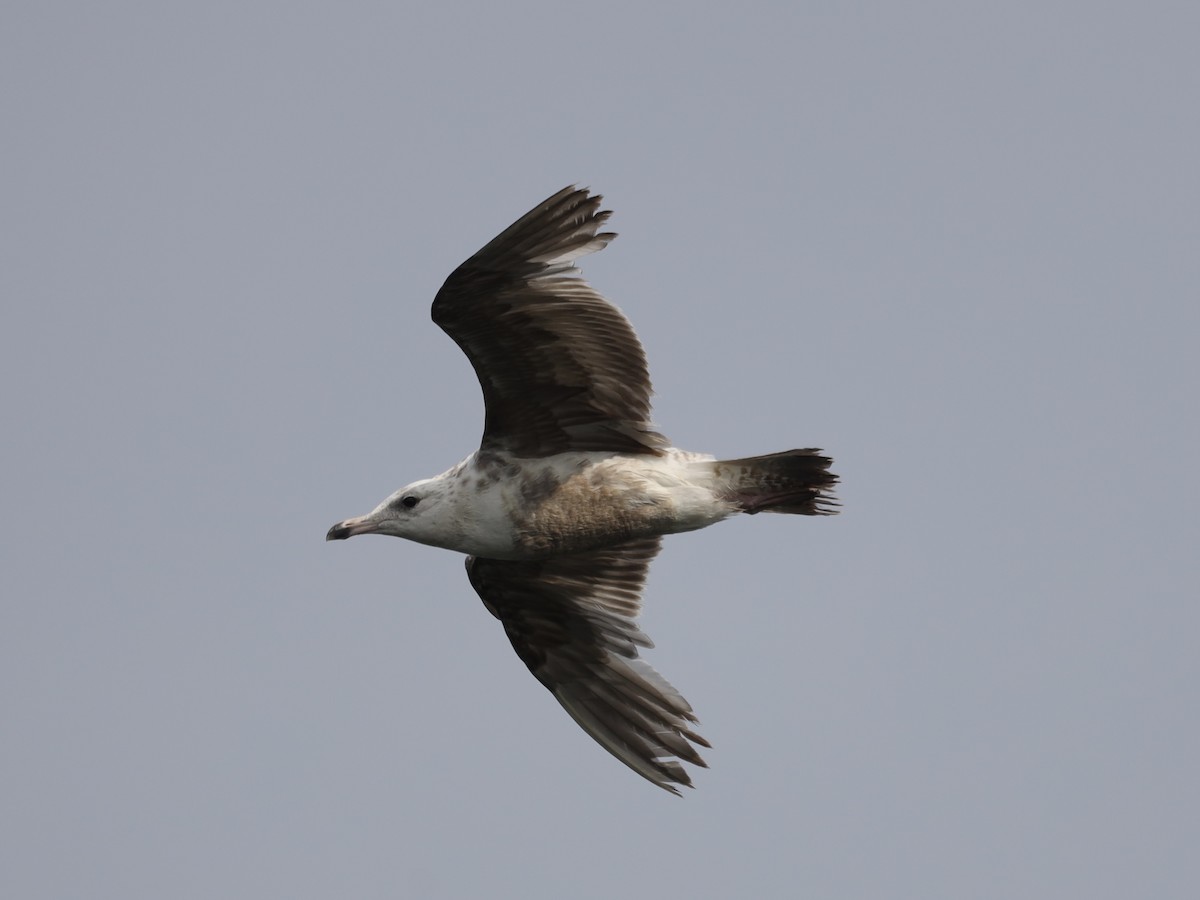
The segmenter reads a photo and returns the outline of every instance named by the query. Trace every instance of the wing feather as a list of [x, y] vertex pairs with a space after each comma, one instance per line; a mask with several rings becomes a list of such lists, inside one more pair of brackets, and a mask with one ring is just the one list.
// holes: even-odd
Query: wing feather
[[471, 557], [467, 562], [469, 579], [489, 610], [501, 621], [518, 656], [583, 729], [623, 763], [657, 785], [678, 795], [677, 785], [691, 786], [691, 778], [679, 761], [706, 767], [695, 747], [710, 745], [692, 729], [697, 720], [689, 704], [672, 685], [638, 656], [638, 649], [653, 646], [635, 622], [648, 566], [661, 547], [661, 538], [637, 539], [611, 548], [535, 561], [504, 561]]
[[532, 459], [575, 449], [659, 455], [668, 443], [649, 422], [651, 386], [643, 348], [626, 317], [581, 278], [573, 260], [603, 248], [616, 234], [599, 231], [611, 213], [600, 209], [602, 197], [570, 186], [544, 201], [501, 233], [451, 274], [433, 301], [432, 318], [461, 347], [477, 373], [486, 403], [482, 448]]

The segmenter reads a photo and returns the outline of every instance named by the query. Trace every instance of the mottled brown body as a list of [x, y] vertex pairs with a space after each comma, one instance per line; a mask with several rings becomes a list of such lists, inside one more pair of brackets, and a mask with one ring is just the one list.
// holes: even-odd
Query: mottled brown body
[[666, 493], [645, 477], [608, 462], [589, 466], [560, 480], [548, 471], [530, 481], [521, 492], [523, 504], [513, 521], [518, 554], [526, 558], [534, 558], [579, 552], [617, 544], [635, 538], [672, 533], [680, 530], [676, 505]]

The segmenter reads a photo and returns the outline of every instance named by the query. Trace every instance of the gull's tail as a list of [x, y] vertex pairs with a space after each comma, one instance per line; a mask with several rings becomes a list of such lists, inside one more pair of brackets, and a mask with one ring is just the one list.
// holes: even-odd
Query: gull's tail
[[829, 515], [837, 512], [838, 501], [832, 496], [832, 487], [839, 479], [828, 470], [832, 460], [815, 448], [790, 450], [762, 456], [716, 462], [713, 469], [724, 498], [734, 503], [745, 513], [769, 512], [808, 515]]

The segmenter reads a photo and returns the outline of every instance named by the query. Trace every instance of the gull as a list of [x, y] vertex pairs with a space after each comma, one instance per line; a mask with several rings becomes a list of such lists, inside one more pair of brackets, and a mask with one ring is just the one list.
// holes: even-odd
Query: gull
[[339, 522], [328, 530], [327, 541], [369, 533], [393, 536], [466, 554], [467, 577], [489, 612], [500, 621], [517, 655], [583, 729], [615, 757], [652, 783], [675, 794], [693, 782], [681, 762], [707, 767], [696, 748], [712, 746], [693, 729], [698, 721], [685, 698], [638, 655], [653, 644], [637, 625], [647, 568], [660, 550], [662, 536], [704, 528], [736, 514], [766, 512], [822, 516], [836, 512], [830, 459], [812, 447], [732, 460], [677, 449], [649, 423], [651, 386], [643, 348], [627, 318], [583, 280], [574, 260], [603, 248], [617, 235], [599, 230], [610, 216], [599, 195], [571, 186], [554, 194], [512, 224], [451, 274], [433, 300], [432, 319], [458, 344], [474, 368], [483, 391], [485, 419], [480, 448], [441, 475], [413, 482], [386, 497], [371, 513]]

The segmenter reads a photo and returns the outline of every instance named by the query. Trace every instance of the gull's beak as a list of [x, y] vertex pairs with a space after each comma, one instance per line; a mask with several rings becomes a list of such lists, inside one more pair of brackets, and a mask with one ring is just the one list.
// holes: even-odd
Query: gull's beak
[[379, 522], [372, 514], [347, 519], [332, 526], [326, 534], [326, 541], [343, 540], [356, 535], [374, 533], [378, 526]]

